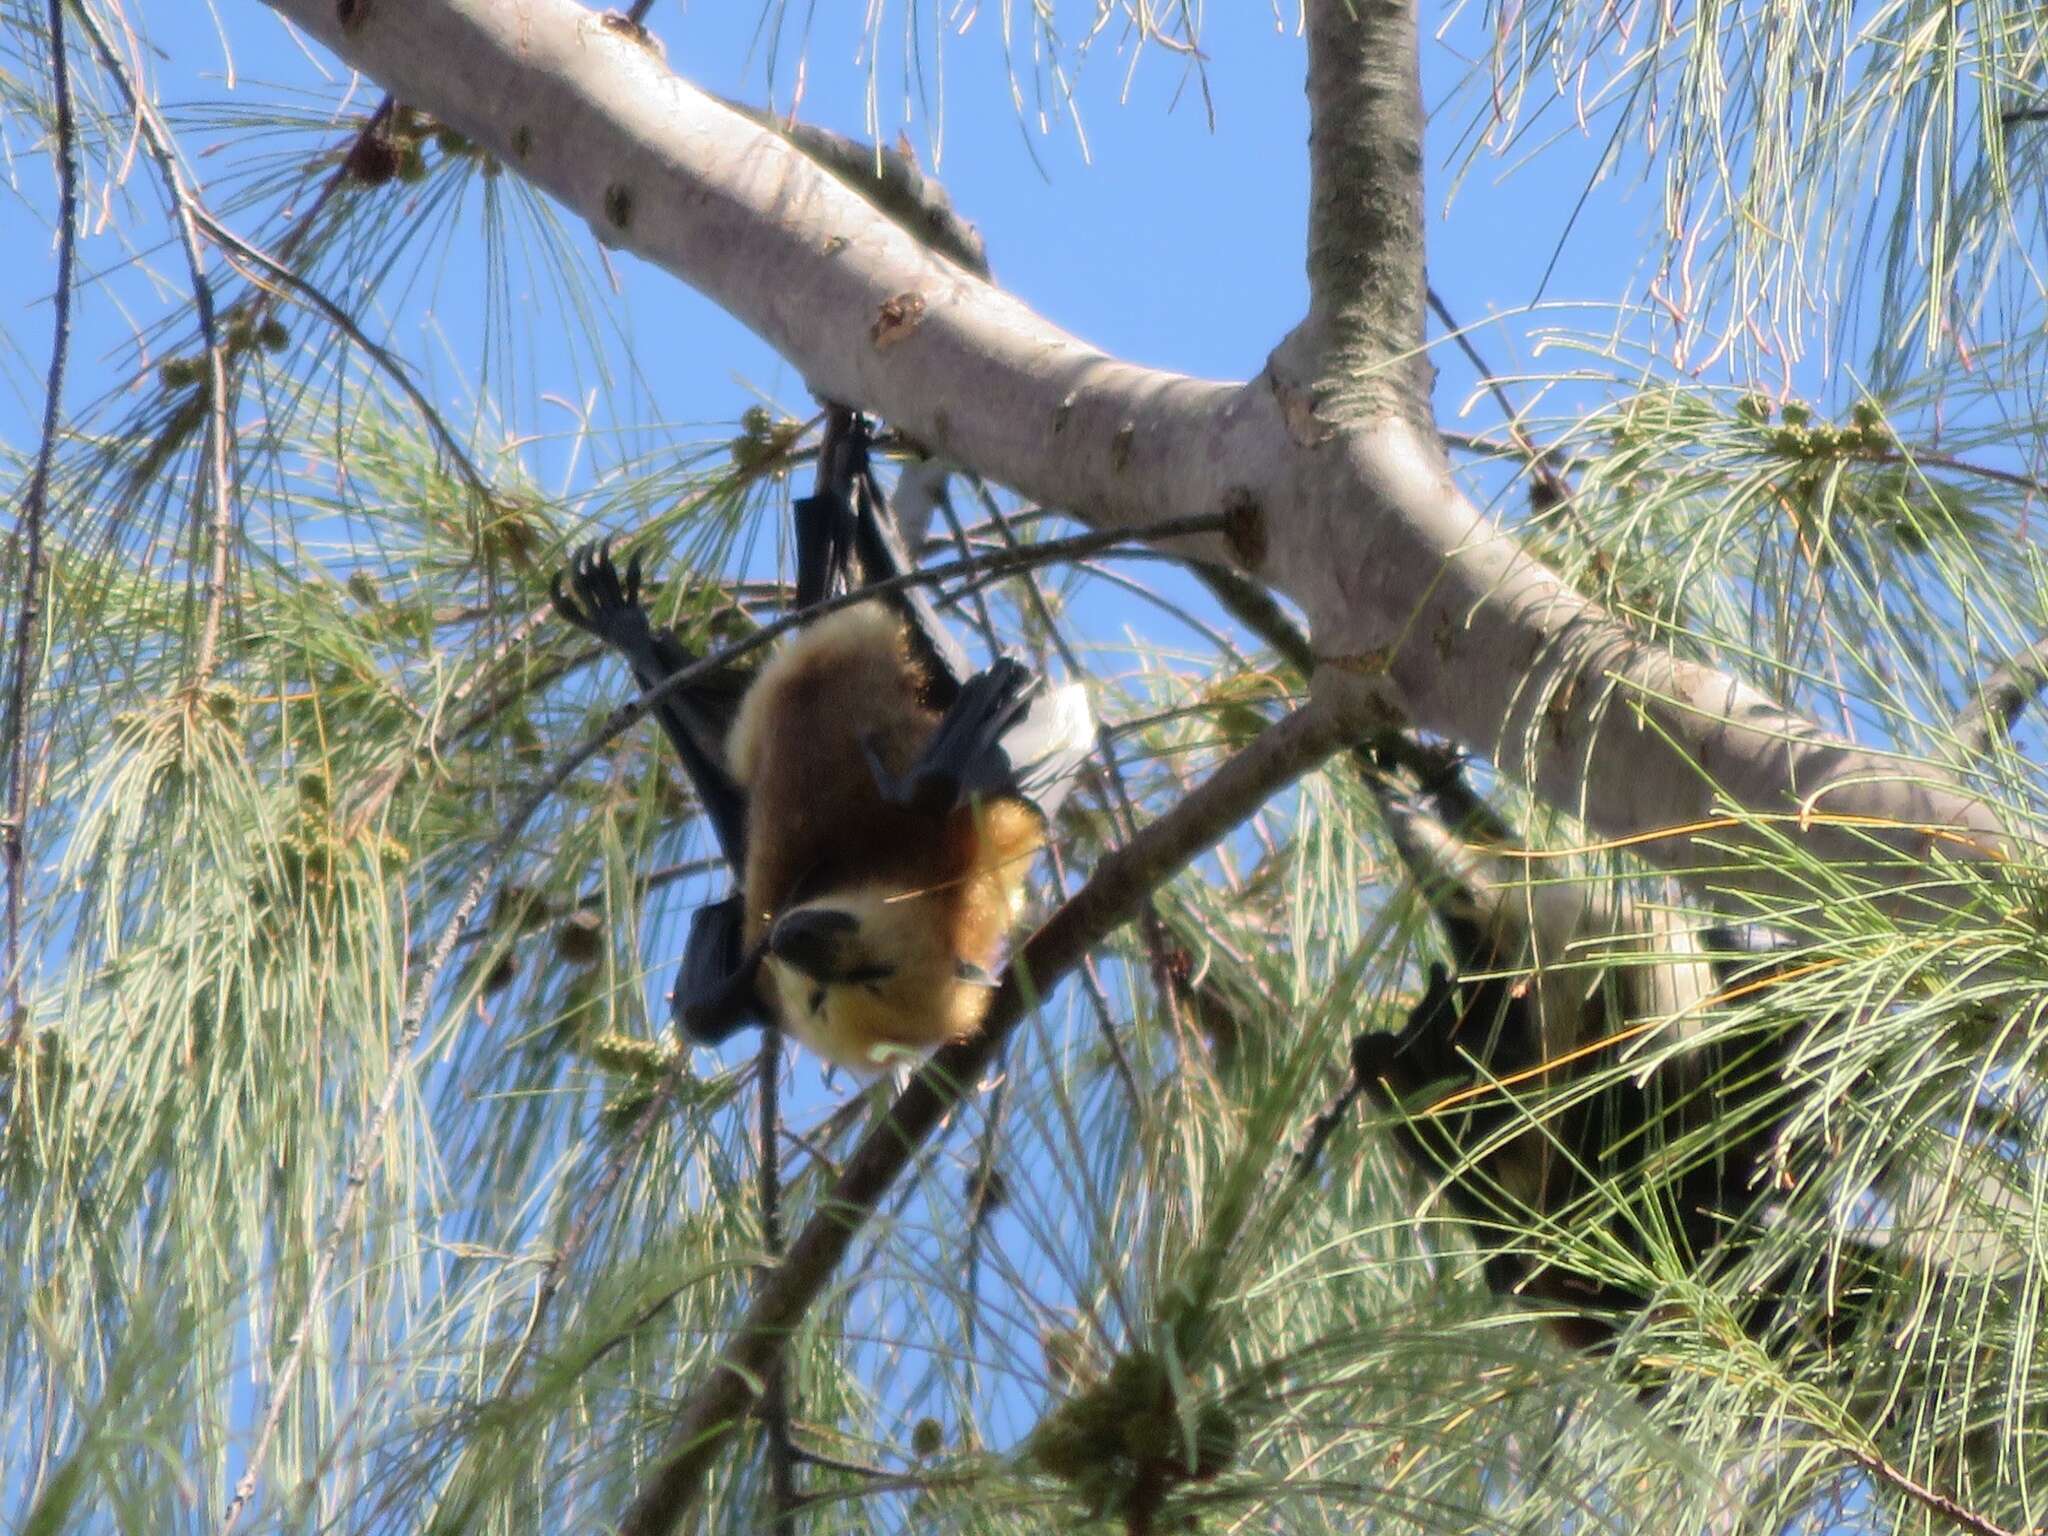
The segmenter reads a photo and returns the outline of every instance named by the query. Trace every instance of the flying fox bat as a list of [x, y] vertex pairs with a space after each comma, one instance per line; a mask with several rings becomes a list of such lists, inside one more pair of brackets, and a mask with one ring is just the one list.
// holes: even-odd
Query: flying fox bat
[[[1715, 999], [1758, 964], [1754, 936], [1689, 921], [1671, 908], [1641, 904], [1599, 882], [1547, 877], [1510, 849], [1458, 830], [1390, 778], [1373, 786], [1395, 849], [1415, 880], [1452, 956], [1452, 970], [1432, 963], [1427, 984], [1401, 1032], [1364, 1034], [1352, 1046], [1354, 1079], [1384, 1106], [1412, 1116], [1395, 1123], [1396, 1138], [1424, 1168], [1449, 1172], [1442, 1188], [1453, 1210], [1483, 1231], [1510, 1229], [1534, 1216], [1559, 1223], [1598, 1205], [1603, 1186], [1645, 1196], [1653, 1168], [1667, 1227], [1701, 1256], [1739, 1230], [1768, 1188], [1763, 1176], [1783, 1102], [1780, 1069], [1790, 1036], [1707, 1050], [1696, 1045], [1593, 1092], [1580, 1085], [1641, 1038], [1688, 1039], [1703, 1029]], [[1495, 1293], [1548, 1303], [1553, 1331], [1575, 1346], [1600, 1345], [1643, 1297], [1503, 1250], [1489, 1255], [1485, 1272]], [[1633, 1237], [1627, 1221], [1608, 1225], [1624, 1245]], [[1699, 1151], [1678, 1153], [1689, 1134]]]
[[[892, 1049], [922, 1050], [972, 1033], [986, 1013], [1001, 945], [1020, 912], [1030, 862], [1095, 735], [1081, 686], [1054, 687], [1008, 656], [969, 676], [961, 652], [922, 593], [906, 586], [805, 623], [779, 648], [731, 709], [731, 686], [675, 689], [655, 711], [698, 795], [740, 889], [695, 913], [671, 1006], [687, 1035], [707, 1044], [769, 1017], [831, 1061], [872, 1068]], [[823, 600], [857, 561], [869, 584], [896, 576], [907, 566], [870, 463], [868, 431], [860, 418], [837, 412], [820, 457], [817, 492], [795, 504], [798, 611]], [[642, 688], [654, 686], [695, 660], [671, 634], [653, 626], [640, 602], [640, 559], [621, 575], [603, 547], [589, 548], [553, 586], [557, 611], [623, 654]]]
[[[1699, 1272], [1735, 1276], [1735, 1320], [1759, 1341], [1791, 1331], [1832, 1348], [1875, 1312], [1871, 1302], [1890, 1290], [1918, 1291], [1931, 1267], [1953, 1278], [2011, 1276], [2023, 1269], [2029, 1195], [2011, 1151], [2034, 1133], [1998, 1130], [2040, 1115], [2040, 1079], [2018, 1061], [1982, 1069], [1950, 1128], [1958, 1145], [1930, 1172], [1909, 1162], [1879, 1168], [1852, 1201], [1826, 1144], [1794, 1129], [1802, 1093], [1797, 1056], [1814, 1036], [1852, 1025], [1849, 1014], [1769, 1001], [1772, 989], [1828, 962], [1783, 932], [1640, 902], [1601, 882], [1547, 875], [1453, 773], [1434, 782], [1411, 767], [1367, 775], [1391, 840], [1430, 912], [1452, 965], [1435, 964], [1401, 1031], [1364, 1033], [1352, 1042], [1352, 1082], [1388, 1111], [1403, 1151], [1434, 1176], [1449, 1208], [1484, 1235], [1486, 1280], [1496, 1293], [1542, 1304], [1548, 1328], [1571, 1347], [1606, 1347], [1630, 1318], [1659, 1303], [1658, 1258], [1675, 1250]], [[1823, 1196], [1832, 1235], [1824, 1260], [1807, 1267], [1771, 1255], [1762, 1235], [1792, 1213], [1801, 1190]], [[1599, 1279], [1580, 1266], [1512, 1236], [1531, 1229], [1570, 1234], [1613, 1266]], [[1756, 1014], [1738, 1030], [1726, 1013], [1746, 996]]]

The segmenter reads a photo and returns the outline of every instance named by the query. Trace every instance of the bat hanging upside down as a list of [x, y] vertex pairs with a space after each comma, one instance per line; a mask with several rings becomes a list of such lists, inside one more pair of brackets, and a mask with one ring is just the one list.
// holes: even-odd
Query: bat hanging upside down
[[[689, 1036], [710, 1043], [769, 1016], [831, 1061], [872, 1069], [892, 1050], [922, 1050], [971, 1034], [986, 1013], [1003, 942], [1020, 912], [1031, 861], [1080, 761], [1093, 746], [1094, 724], [1080, 685], [1054, 688], [1007, 657], [962, 682], [957, 649], [922, 599], [907, 591], [842, 608], [794, 632], [731, 708], [729, 682], [673, 691], [656, 710], [696, 789], [741, 889], [695, 913], [672, 1004]], [[887, 511], [867, 464], [865, 432], [857, 424], [820, 455], [820, 493], [798, 503], [799, 608], [822, 598], [851, 545], [872, 582], [893, 573], [901, 554], [878, 519]], [[644, 689], [695, 660], [640, 607], [638, 558], [621, 575], [602, 548], [583, 551], [554, 597], [562, 616], [622, 652]]]

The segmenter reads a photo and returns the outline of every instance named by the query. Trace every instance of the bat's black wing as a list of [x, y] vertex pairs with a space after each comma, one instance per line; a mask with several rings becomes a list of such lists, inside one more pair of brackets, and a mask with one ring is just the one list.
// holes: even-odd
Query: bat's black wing
[[1093, 748], [1096, 730], [1083, 690], [1077, 685], [1052, 688], [1017, 661], [1006, 656], [965, 682], [916, 761], [902, 775], [894, 774], [868, 749], [869, 768], [885, 800], [904, 809], [940, 816], [975, 799], [1014, 798], [1028, 802], [1049, 822], [1063, 801], [1077, 769]]
[[[738, 893], [700, 908], [694, 915], [670, 1006], [687, 1035], [703, 1043], [715, 1043], [760, 1018], [753, 985], [759, 957], [743, 945], [743, 901]], [[643, 690], [659, 684], [696, 660], [668, 631], [653, 626], [639, 600], [641, 564], [635, 555], [622, 578], [602, 545], [580, 551], [567, 574], [569, 592], [558, 574], [551, 589], [554, 605], [563, 618], [621, 652]], [[746, 795], [724, 766], [724, 743], [738, 696], [729, 678], [715, 677], [671, 691], [653, 710], [683, 765], [735, 877], [743, 878], [746, 853]]]
[[[654, 687], [697, 660], [669, 632], [653, 626], [639, 600], [641, 561], [636, 553], [622, 578], [604, 545], [590, 545], [579, 553], [567, 574], [570, 591], [565, 593], [563, 576], [558, 574], [550, 588], [555, 608], [565, 620], [604, 641], [625, 658], [642, 690]], [[746, 795], [723, 765], [724, 738], [731, 721], [732, 689], [708, 684], [671, 690], [653, 710], [673, 745], [719, 841], [723, 856], [736, 874], [744, 868]]]
[[762, 954], [760, 946], [751, 949], [744, 943], [744, 898], [738, 891], [719, 901], [705, 904], [694, 913], [671, 1001], [672, 1014], [688, 1037], [705, 1044], [716, 1044], [744, 1027], [764, 1022], [754, 986]]

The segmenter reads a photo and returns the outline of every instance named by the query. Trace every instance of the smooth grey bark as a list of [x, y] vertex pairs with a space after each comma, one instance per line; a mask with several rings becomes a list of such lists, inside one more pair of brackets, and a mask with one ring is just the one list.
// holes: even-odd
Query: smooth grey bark
[[[1137, 367], [1106, 356], [930, 250], [788, 144], [677, 77], [638, 34], [566, 0], [270, 0], [279, 10], [407, 101], [453, 123], [589, 221], [598, 235], [688, 281], [791, 359], [818, 395], [874, 411], [944, 456], [1095, 525], [1140, 535], [1169, 517], [1228, 511], [1231, 537], [1172, 540], [1174, 552], [1235, 565], [1290, 596], [1309, 617], [1320, 666], [1316, 683], [1362, 728], [1401, 718], [1476, 748], [1597, 829], [1708, 884], [1759, 887], [1769, 882], [1687, 836], [1723, 802], [1803, 818], [1788, 830], [1820, 856], [1855, 863], [1878, 841], [1920, 866], [1937, 849], [1964, 856], [2001, 842], [1992, 810], [1916, 767], [1858, 749], [1783, 711], [1743, 681], [1646, 644], [1528, 555], [1459, 494], [1420, 399], [1420, 133], [1412, 14], [1396, 0], [1323, 0], [1311, 8], [1314, 199], [1312, 313], [1257, 380], [1231, 385]], [[1408, 50], [1404, 58], [1373, 51], [1375, 32]]]
[[1306, 6], [1307, 88], [1310, 110], [1311, 201], [1306, 245], [1311, 311], [1275, 356], [1273, 373], [1311, 391], [1320, 417], [1344, 424], [1397, 415], [1426, 439], [1435, 438], [1430, 396], [1433, 372], [1424, 350], [1426, 294], [1423, 132], [1419, 40], [1415, 10], [1410, 0], [1319, 0]]

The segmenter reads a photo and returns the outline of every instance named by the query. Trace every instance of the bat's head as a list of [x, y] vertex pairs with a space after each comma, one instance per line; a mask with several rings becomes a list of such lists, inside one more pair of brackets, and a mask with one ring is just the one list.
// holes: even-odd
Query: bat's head
[[869, 1070], [885, 1061], [890, 1049], [925, 1050], [963, 1036], [980, 1024], [992, 992], [987, 976], [956, 954], [955, 903], [942, 891], [902, 891], [870, 886], [825, 895], [787, 910], [770, 926], [763, 965], [783, 1026], [829, 1060]]

